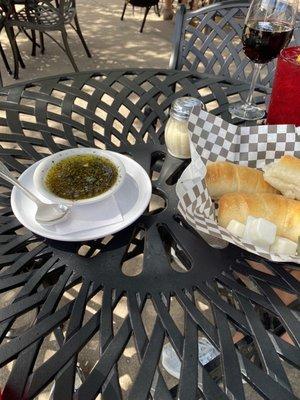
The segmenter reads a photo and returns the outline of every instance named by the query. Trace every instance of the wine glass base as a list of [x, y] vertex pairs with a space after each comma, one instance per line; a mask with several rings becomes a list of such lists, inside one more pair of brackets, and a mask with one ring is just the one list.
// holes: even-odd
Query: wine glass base
[[232, 117], [234, 117], [245, 120], [255, 120], [262, 119], [265, 115], [265, 111], [257, 106], [253, 105], [250, 105], [245, 103], [239, 102], [229, 107], [229, 111]]

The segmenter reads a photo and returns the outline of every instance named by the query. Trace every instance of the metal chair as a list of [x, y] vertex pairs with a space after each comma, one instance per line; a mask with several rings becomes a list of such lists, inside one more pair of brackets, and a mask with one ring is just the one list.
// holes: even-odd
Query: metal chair
[[[44, 46], [43, 33], [39, 31], [40, 39], [40, 44], [37, 43], [36, 34], [36, 33], [33, 29], [31, 32], [31, 37], [24, 28], [22, 31], [20, 28], [20, 32], [23, 32], [29, 39], [32, 43], [32, 51], [31, 55], [36, 57], [36, 51], [37, 47], [41, 47], [41, 52], [43, 55], [45, 50]], [[21, 5], [25, 7], [30, 7], [35, 6], [36, 2], [36, 0], [10, 0], [10, 6], [12, 13], [16, 13], [17, 12], [15, 6], [17, 5]]]
[[121, 20], [125, 19], [124, 18], [125, 12], [128, 4], [131, 4], [134, 8], [135, 6], [145, 8], [145, 11], [144, 16], [140, 30], [140, 33], [144, 32], [143, 31], [147, 16], [152, 6], [153, 6], [156, 13], [160, 16], [160, 12], [158, 4], [159, 4], [159, 0], [125, 0], [124, 5], [123, 11], [121, 16]]
[[[7, 20], [9, 13], [7, 8], [5, 4], [1, 3], [0, 6], [0, 33], [4, 27], [5, 31], [9, 41], [9, 42], [13, 52], [14, 64], [15, 72], [17, 67], [18, 70], [19, 63], [24, 68], [25, 66], [21, 57], [17, 46], [13, 35], [11, 30], [12, 29], [7, 26]], [[1, 43], [0, 44], [0, 53], [5, 66], [7, 71], [10, 75], [12, 75], [12, 71]], [[0, 87], [3, 87], [3, 82], [1, 72], [0, 75]]]
[[[66, 30], [66, 25], [71, 25], [78, 35], [80, 39], [88, 57], [92, 57], [82, 34], [77, 15], [75, 0], [61, 0], [53, 2], [50, 0], [42, 0], [26, 6], [19, 11], [13, 13], [7, 23], [11, 27], [18, 27], [22, 29], [30, 29], [32, 32], [36, 30], [50, 37], [67, 55], [75, 71], [78, 71], [78, 69], [68, 43], [68, 36]], [[63, 46], [48, 33], [52, 31], [60, 31], [62, 36]], [[41, 50], [44, 51], [43, 35], [40, 35], [41, 45]], [[75, 27], [73, 24], [74, 20]]]
[[[192, 12], [187, 12], [185, 6], [181, 6], [176, 15], [175, 29], [173, 39], [173, 48], [169, 67], [175, 69], [184, 69], [213, 74], [226, 76], [248, 82], [251, 81], [253, 70], [253, 63], [245, 56], [241, 40], [245, 19], [249, 6], [249, 2], [239, 2], [231, 0], [212, 4]], [[271, 86], [273, 78], [275, 66], [275, 60], [262, 67], [258, 83], [264, 87]], [[294, 39], [299, 42], [299, 25], [294, 31]]]
[[[0, 42], [0, 53], [5, 66], [9, 74], [12, 74], [12, 72], [8, 63], [7, 58]], [[1, 4], [0, 6], [0, 33], [5, 25], [6, 14]], [[0, 73], [0, 87], [3, 87], [3, 82], [1, 72]]]

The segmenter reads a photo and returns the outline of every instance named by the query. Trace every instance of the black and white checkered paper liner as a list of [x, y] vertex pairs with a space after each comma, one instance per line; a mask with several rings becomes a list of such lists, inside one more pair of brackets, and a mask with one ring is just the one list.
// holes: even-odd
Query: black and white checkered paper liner
[[189, 125], [191, 148], [191, 163], [185, 170], [178, 182], [176, 189], [179, 200], [179, 210], [188, 223], [197, 231], [234, 244], [248, 251], [276, 262], [294, 262], [300, 265], [300, 256], [295, 257], [281, 256], [269, 253], [253, 245], [246, 243], [217, 224], [215, 206], [208, 193], [205, 182], [206, 164], [210, 162], [221, 161], [228, 161], [238, 164], [260, 169], [266, 165], [287, 154], [300, 158], [300, 130], [293, 125], [272, 125], [241, 127], [230, 124], [222, 119], [206, 112], [199, 107], [195, 107], [190, 116]]

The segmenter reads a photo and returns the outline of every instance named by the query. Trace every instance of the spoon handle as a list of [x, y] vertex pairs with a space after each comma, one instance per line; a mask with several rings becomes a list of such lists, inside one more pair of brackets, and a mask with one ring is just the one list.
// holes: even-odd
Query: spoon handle
[[39, 205], [43, 203], [32, 193], [26, 188], [13, 176], [5, 165], [0, 161], [0, 175], [2, 178], [15, 186], [16, 186], [21, 190], [34, 202], [38, 205]]

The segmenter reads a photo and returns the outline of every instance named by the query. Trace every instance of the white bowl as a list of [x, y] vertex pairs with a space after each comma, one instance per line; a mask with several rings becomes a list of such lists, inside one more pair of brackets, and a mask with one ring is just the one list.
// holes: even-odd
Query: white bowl
[[[115, 193], [124, 181], [126, 172], [123, 164], [119, 157], [114, 152], [92, 148], [73, 148], [56, 153], [43, 159], [43, 161], [39, 164], [34, 173], [33, 178], [34, 185], [37, 191], [45, 198], [57, 203], [62, 203], [68, 205], [78, 205], [89, 204], [104, 200]], [[73, 200], [67, 199], [57, 196], [48, 189], [45, 183], [46, 176], [52, 166], [66, 158], [77, 155], [89, 154], [105, 158], [114, 164], [118, 171], [118, 176], [116, 182], [110, 189], [99, 195], [87, 199]]]

